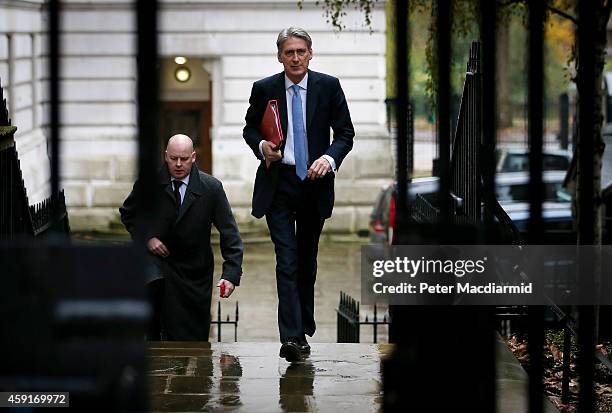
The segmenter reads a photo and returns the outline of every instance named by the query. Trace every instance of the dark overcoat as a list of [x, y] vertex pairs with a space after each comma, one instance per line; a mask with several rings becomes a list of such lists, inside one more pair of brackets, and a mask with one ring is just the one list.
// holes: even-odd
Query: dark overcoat
[[243, 247], [238, 229], [225, 193], [220, 181], [193, 166], [182, 205], [178, 214], [170, 176], [165, 165], [161, 168], [159, 176], [157, 216], [153, 224], [146, 227], [138, 224], [137, 204], [136, 200], [140, 187], [138, 180], [120, 210], [121, 220], [134, 239], [145, 243], [153, 237], [157, 237], [169, 249], [169, 256], [165, 258], [150, 254], [156, 273], [150, 275], [150, 279], [165, 277], [165, 289], [162, 307], [162, 328], [167, 339], [185, 341], [207, 341], [209, 336], [211, 298], [214, 270], [214, 259], [210, 240], [212, 224], [216, 227], [220, 234], [220, 248], [224, 260], [221, 278], [226, 279], [238, 287], [242, 272]]

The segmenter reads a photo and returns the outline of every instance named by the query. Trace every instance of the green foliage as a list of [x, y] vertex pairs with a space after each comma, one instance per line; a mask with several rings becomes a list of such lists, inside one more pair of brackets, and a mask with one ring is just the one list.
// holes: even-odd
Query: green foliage
[[[363, 13], [366, 26], [371, 29], [371, 20], [372, 10], [378, 0], [318, 0], [314, 3], [318, 6], [323, 6], [325, 12], [326, 22], [331, 24], [335, 29], [339, 31], [347, 27], [342, 22], [342, 18], [347, 15], [345, 10], [351, 7], [362, 12]], [[298, 6], [301, 10], [303, 6], [303, 0], [298, 0]]]
[[[436, 29], [435, 20], [437, 0], [412, 0], [410, 4], [410, 66], [411, 96], [417, 108], [417, 114], [424, 114], [420, 111], [432, 110], [435, 105], [436, 79], [432, 74], [436, 73], [437, 65], [437, 54], [435, 48]], [[466, 56], [471, 42], [479, 38], [479, 0], [454, 0], [452, 13], [453, 25], [451, 30], [452, 36], [451, 76], [452, 94], [460, 95], [465, 73]], [[523, 63], [527, 55], [526, 41], [527, 11], [526, 0], [498, 0], [498, 25], [510, 25], [511, 44], [516, 46], [510, 59], [512, 84], [522, 86], [512, 87], [514, 103], [526, 99], [526, 77]], [[551, 99], [561, 91], [567, 89], [571, 77], [568, 70], [574, 59], [574, 48], [570, 46], [561, 56], [558, 51], [551, 52], [548, 46], [545, 58], [546, 64], [546, 90]], [[323, 0], [315, 2], [324, 8], [327, 20], [337, 31], [346, 27], [342, 22], [348, 8], [359, 9], [363, 14], [366, 25], [371, 29], [372, 11], [378, 0]], [[395, 51], [394, 4], [396, 0], [387, 0], [386, 7], [387, 39], [387, 97], [395, 97]], [[554, 15], [556, 28], [561, 20], [571, 18], [575, 13], [576, 0], [550, 0], [548, 16]], [[555, 39], [548, 41], [549, 45], [554, 46]], [[303, 0], [299, 0], [298, 4], [301, 8]]]
[[[545, 332], [545, 338], [546, 342], [553, 345], [562, 352], [564, 348], [564, 331], [560, 330], [546, 329]], [[578, 348], [577, 339], [574, 335], [571, 335], [571, 352], [575, 354], [578, 352]]]
[[[460, 94], [462, 89], [465, 73], [466, 57], [470, 47], [471, 42], [479, 38], [477, 20], [474, 16], [478, 16], [478, 2], [465, 0], [457, 0], [453, 3], [451, 37], [452, 45], [452, 56], [450, 57], [451, 89], [451, 94], [456, 95]], [[428, 3], [431, 14], [428, 30], [429, 35], [426, 47], [426, 65], [429, 75], [425, 90], [430, 106], [431, 111], [433, 111], [436, 103], [437, 80], [433, 74], [437, 72], [438, 64], [437, 57], [438, 55], [436, 47], [437, 26], [435, 22], [437, 11], [437, 2], [433, 1]]]

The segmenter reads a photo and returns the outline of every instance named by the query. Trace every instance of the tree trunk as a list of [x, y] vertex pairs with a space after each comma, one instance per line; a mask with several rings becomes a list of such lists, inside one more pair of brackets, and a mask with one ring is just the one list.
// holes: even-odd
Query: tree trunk
[[600, 12], [598, 21], [596, 34], [595, 53], [596, 74], [595, 83], [595, 112], [594, 137], [594, 157], [593, 161], [594, 175], [594, 185], [593, 189], [594, 205], [594, 245], [602, 245], [603, 221], [603, 206], [601, 194], [601, 177], [603, 152], [605, 147], [602, 136], [602, 130], [604, 118], [604, 112], [603, 102], [604, 96], [602, 87], [604, 66], [605, 66], [607, 38], [607, 25], [610, 15], [610, 9], [606, 7], [602, 6]]
[[[603, 207], [601, 195], [601, 180], [602, 158], [604, 147], [602, 136], [602, 124], [604, 119], [603, 112], [603, 91], [601, 86], [603, 79], [603, 72], [605, 63], [607, 35], [607, 23], [610, 16], [610, 9], [600, 4], [597, 14], [598, 19], [595, 31], [595, 78], [592, 84], [594, 85], [594, 115], [595, 121], [593, 127], [593, 132], [594, 154], [592, 164], [586, 165], [580, 165], [580, 157], [578, 157], [577, 170], [578, 176], [584, 168], [593, 168], [593, 194], [582, 194], [578, 177], [576, 181], [577, 185], [577, 197], [586, 196], [592, 196], [594, 200], [593, 219], [594, 245], [601, 245], [602, 241], [603, 226]], [[580, 217], [580, 210], [576, 215]], [[577, 203], [577, 209], [581, 206]], [[580, 96], [580, 90], [578, 92]], [[580, 234], [578, 236], [580, 240]]]
[[[602, 126], [604, 118], [603, 111], [603, 101], [604, 95], [602, 87], [603, 73], [605, 62], [607, 38], [607, 26], [611, 9], [605, 3], [597, 2], [598, 9], [596, 13], [597, 20], [594, 37], [595, 37], [594, 50], [595, 77], [592, 82], [594, 103], [593, 112], [594, 117], [593, 132], [593, 155], [592, 164], [582, 165], [578, 155], [577, 159], [576, 194], [578, 199], [584, 196], [593, 196], [593, 245], [602, 245], [604, 211], [601, 193], [601, 177], [603, 152], [605, 147], [602, 136]], [[587, 168], [593, 168], [593, 193], [584, 195], [580, 183], [580, 173]], [[602, 263], [600, 254], [595, 254], [595, 262], [593, 262], [593, 275], [596, 289], [600, 289], [602, 273]], [[599, 335], [599, 305], [595, 305], [594, 318], [594, 339], [597, 343]], [[576, 201], [577, 211], [576, 217], [581, 217], [580, 209], [581, 203]], [[580, 231], [578, 231], [578, 242], [582, 240]], [[581, 228], [580, 221], [576, 228]], [[582, 150], [579, 143], [578, 151]], [[580, 97], [580, 90], [577, 91]]]

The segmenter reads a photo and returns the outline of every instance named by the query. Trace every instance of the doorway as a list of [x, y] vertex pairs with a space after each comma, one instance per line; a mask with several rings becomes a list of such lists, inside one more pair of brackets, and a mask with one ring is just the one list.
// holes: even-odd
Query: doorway
[[196, 153], [196, 162], [199, 169], [209, 174], [212, 174], [212, 148], [210, 136], [210, 128], [212, 121], [210, 101], [193, 102], [175, 101], [173, 102], [161, 102], [160, 125], [162, 148], [165, 148], [168, 140], [172, 135], [180, 133], [185, 134], [193, 139]]

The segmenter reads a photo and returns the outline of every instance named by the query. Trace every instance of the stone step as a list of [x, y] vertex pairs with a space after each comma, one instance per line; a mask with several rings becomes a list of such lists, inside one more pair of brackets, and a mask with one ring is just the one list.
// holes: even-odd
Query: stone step
[[[251, 242], [263, 242], [264, 238], [268, 243], [269, 239], [267, 230], [261, 226], [250, 223], [238, 224], [241, 237]], [[99, 233], [105, 233], [118, 235], [127, 234], [124, 226], [118, 218], [109, 223], [108, 231], [96, 231]], [[213, 226], [212, 238], [218, 240], [219, 234], [217, 230]]]
[[[79, 240], [96, 240], [114, 242], [129, 241], [129, 235], [122, 223], [118, 220], [114, 220], [109, 225], [108, 229], [103, 231], [99, 230], [84, 232], [79, 232], [72, 234]], [[263, 243], [270, 242], [269, 236], [266, 230], [260, 227], [249, 225], [240, 225], [239, 229], [243, 242], [251, 244], [256, 243]], [[211, 235], [211, 243], [218, 245], [220, 236], [217, 230], [213, 227]]]
[[[270, 239], [268, 233], [265, 229], [261, 228], [253, 227], [245, 227], [239, 226], [240, 235], [243, 241], [247, 240], [251, 241], [261, 239], [266, 239], [269, 243]], [[220, 235], [218, 231], [214, 227], [211, 234], [211, 238], [213, 241], [216, 240], [218, 241]]]
[[[265, 229], [258, 225], [248, 222], [250, 223], [242, 223], [238, 224], [239, 229], [241, 233], [259, 232], [264, 231], [265, 233]], [[109, 223], [109, 230], [116, 230], [125, 231], [125, 227], [118, 217]]]

